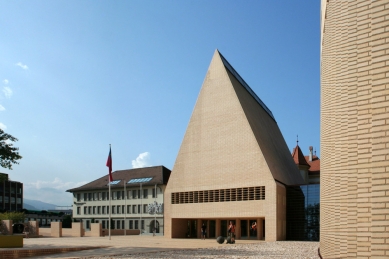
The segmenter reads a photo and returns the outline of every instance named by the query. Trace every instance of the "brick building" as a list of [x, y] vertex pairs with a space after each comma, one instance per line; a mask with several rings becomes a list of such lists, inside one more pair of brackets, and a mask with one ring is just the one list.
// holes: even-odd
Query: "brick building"
[[[200, 237], [200, 226], [204, 223], [207, 227], [207, 237], [227, 236], [227, 222], [231, 220], [236, 223], [236, 238], [241, 239], [264, 239], [268, 241], [283, 240], [287, 239], [287, 187], [292, 186], [299, 186], [307, 184], [295, 163], [289, 151], [272, 113], [222, 55], [216, 50], [205, 78], [171, 174], [165, 193], [165, 235], [172, 238], [193, 237]], [[250, 231], [250, 225], [257, 222], [257, 232]], [[301, 209], [304, 210], [304, 197], [302, 197]], [[300, 196], [304, 194], [303, 190], [299, 189]]]
[[389, 258], [389, 4], [389, 0], [359, 1], [321, 0], [321, 19], [321, 185], [320, 250], [323, 258]]

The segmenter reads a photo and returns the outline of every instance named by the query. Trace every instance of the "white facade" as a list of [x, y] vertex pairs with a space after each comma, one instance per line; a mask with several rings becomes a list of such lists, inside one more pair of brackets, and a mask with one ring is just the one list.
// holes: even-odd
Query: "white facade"
[[164, 226], [163, 222], [164, 218], [163, 213], [163, 197], [166, 185], [147, 185], [127, 186], [125, 191], [122, 183], [121, 186], [111, 185], [111, 206], [108, 197], [108, 185], [106, 189], [88, 190], [73, 191], [73, 218], [84, 223], [82, 224], [86, 230], [90, 230], [90, 223], [102, 223], [103, 229], [108, 229], [109, 217], [109, 212], [111, 212], [111, 221], [112, 225], [111, 229], [140, 229], [142, 234], [153, 233], [154, 227], [154, 223], [156, 220], [156, 234], [163, 234], [163, 230]]

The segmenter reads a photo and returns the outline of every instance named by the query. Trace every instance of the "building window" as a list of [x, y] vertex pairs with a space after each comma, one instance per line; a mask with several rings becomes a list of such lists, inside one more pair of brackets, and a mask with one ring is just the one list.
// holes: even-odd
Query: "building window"
[[133, 229], [133, 220], [129, 220], [129, 229]]
[[265, 186], [256, 186], [258, 187], [253, 187], [233, 188], [229, 189], [209, 190], [171, 193], [171, 203], [174, 204], [197, 203], [216, 202], [242, 201], [257, 200], [265, 200]]
[[135, 224], [135, 229], [138, 229], [139, 225], [138, 224], [138, 220], [134, 220]]
[[137, 194], [136, 196], [137, 192], [136, 190], [132, 190], [132, 198], [135, 199], [137, 198]]
[[81, 199], [81, 194], [79, 193], [77, 193], [77, 201], [80, 201]]
[[81, 208], [79, 207], [77, 207], [77, 215], [80, 215], [81, 213]]
[[148, 189], [144, 189], [143, 192], [143, 198], [146, 198], [147, 200], [148, 196]]
[[132, 213], [135, 214], [136, 214], [136, 205], [132, 205]]
[[144, 204], [143, 207], [143, 213], [147, 213], [147, 209], [148, 205], [146, 204]]

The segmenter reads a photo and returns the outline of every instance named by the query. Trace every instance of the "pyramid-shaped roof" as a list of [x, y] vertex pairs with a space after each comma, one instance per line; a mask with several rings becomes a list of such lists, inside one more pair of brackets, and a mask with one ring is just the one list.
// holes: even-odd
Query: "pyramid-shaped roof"
[[285, 141], [270, 110], [248, 85], [224, 57], [216, 49], [195, 106], [173, 169], [167, 188], [176, 191], [215, 188], [215, 182], [218, 188], [230, 188], [244, 186], [262, 185], [265, 179], [272, 179], [288, 185], [296, 185], [304, 182], [290, 154]]
[[293, 150], [292, 155], [294, 161], [296, 165], [301, 165], [310, 167], [310, 165], [307, 161], [300, 148], [297, 144], [296, 146]]

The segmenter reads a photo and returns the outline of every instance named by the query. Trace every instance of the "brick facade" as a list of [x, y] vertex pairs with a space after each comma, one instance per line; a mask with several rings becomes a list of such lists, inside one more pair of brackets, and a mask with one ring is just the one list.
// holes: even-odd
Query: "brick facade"
[[[286, 236], [286, 225], [285, 185], [302, 184], [303, 180], [295, 164], [274, 118], [267, 108], [245, 83], [219, 52], [216, 50], [199, 95], [166, 189], [165, 198], [165, 236], [170, 238], [183, 237], [189, 232], [196, 232], [198, 237], [200, 223], [207, 222], [210, 226], [211, 220], [215, 222], [214, 228], [217, 236], [221, 235], [226, 231], [223, 222], [234, 220], [236, 224], [236, 238], [247, 235], [248, 225], [256, 220], [258, 227], [257, 235], [249, 238], [260, 239], [264, 238], [261, 230], [265, 229], [265, 239], [270, 241], [284, 240]], [[256, 198], [256, 190], [261, 190], [265, 188], [265, 199]], [[183, 203], [176, 203], [174, 199], [177, 193], [183, 193]], [[189, 229], [187, 222], [198, 227], [193, 230]]]
[[389, 106], [389, 0], [369, 1], [362, 0], [354, 1], [332, 1], [322, 0], [321, 27], [321, 143], [321, 210], [320, 249], [324, 258], [389, 258]]

